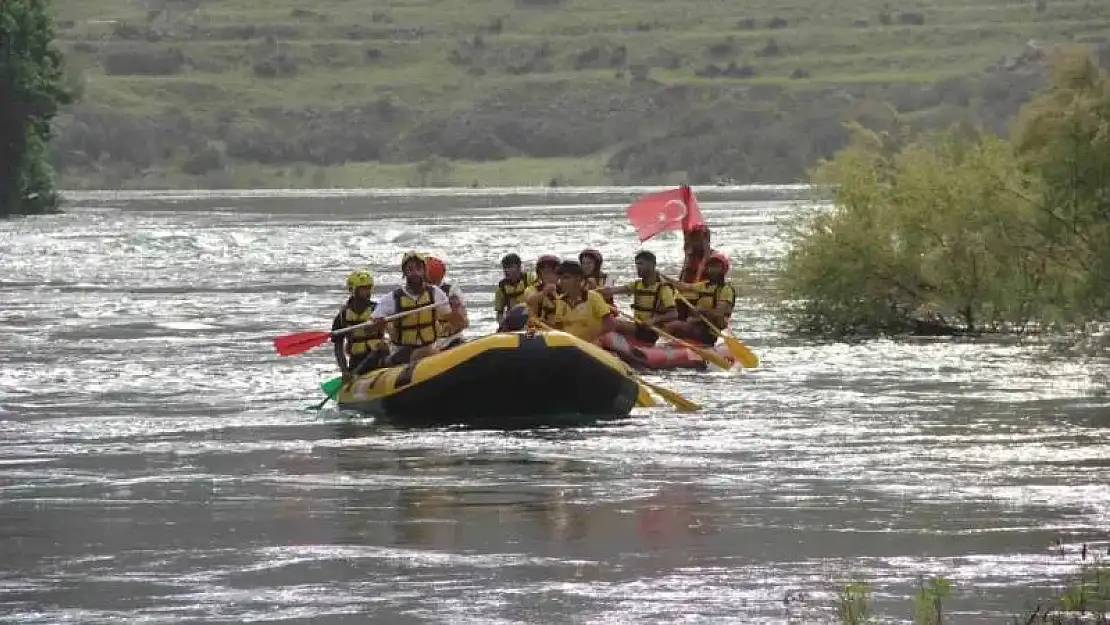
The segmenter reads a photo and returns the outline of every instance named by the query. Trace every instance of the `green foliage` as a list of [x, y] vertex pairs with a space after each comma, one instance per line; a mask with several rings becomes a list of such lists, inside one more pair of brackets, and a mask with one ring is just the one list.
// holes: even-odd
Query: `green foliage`
[[1088, 55], [1078, 51], [1061, 56], [1052, 79], [1051, 88], [1024, 107], [1015, 128], [1014, 142], [1025, 170], [1042, 179], [1041, 192], [1030, 200], [1037, 206], [1036, 219], [1043, 246], [1057, 262], [1070, 270], [1066, 284], [1067, 318], [1072, 321], [1103, 317], [1110, 308], [1110, 294], [1105, 287], [1110, 281], [1110, 83]]
[[834, 205], [803, 216], [789, 231], [792, 243], [779, 276], [795, 331], [838, 336], [881, 333], [1021, 330], [1033, 321], [1044, 323], [1082, 321], [1105, 313], [1110, 302], [1103, 288], [1110, 271], [1110, 83], [1084, 55], [1061, 55], [1049, 88], [1021, 111], [1012, 142], [961, 123], [945, 131], [914, 135], [899, 121], [893, 131], [875, 132], [854, 125], [851, 145], [815, 168], [813, 176]]
[[1054, 598], [1040, 605], [1029, 614], [1013, 618], [1012, 622], [1016, 625], [1110, 625], [1110, 568], [1097, 560], [1094, 564], [1085, 564], [1063, 590]]
[[872, 592], [869, 583], [857, 581], [846, 584], [838, 590], [835, 606], [838, 619], [842, 625], [865, 625], [872, 622], [871, 615], [872, 610], [871, 603]]
[[941, 577], [935, 577], [920, 583], [918, 592], [914, 601], [914, 625], [943, 625], [943, 601], [951, 594], [952, 584], [948, 579]]
[[52, 171], [47, 160], [47, 145], [52, 135], [51, 122], [60, 105], [70, 102], [61, 55], [53, 46], [55, 36], [53, 23], [47, 12], [46, 0], [4, 0], [0, 5], [0, 141], [4, 154], [0, 162], [0, 217], [45, 212], [56, 209], [58, 201], [54, 188]]

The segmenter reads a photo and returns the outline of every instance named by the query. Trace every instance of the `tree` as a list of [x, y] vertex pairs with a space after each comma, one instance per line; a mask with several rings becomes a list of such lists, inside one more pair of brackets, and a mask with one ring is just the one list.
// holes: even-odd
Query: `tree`
[[957, 125], [942, 133], [873, 132], [856, 125], [851, 144], [815, 169], [814, 179], [830, 196], [832, 207], [804, 215], [791, 232], [791, 244], [779, 275], [795, 330], [830, 335], [922, 331], [921, 314], [954, 322], [969, 330], [1024, 330], [1032, 326], [1064, 328], [1110, 316], [1110, 150], [1110, 81], [1093, 62], [1086, 50], [1056, 57], [1051, 84], [1022, 108], [1009, 141], [971, 127]]
[[47, 0], [3, 0], [0, 4], [0, 152], [0, 217], [21, 214], [33, 214], [54, 211], [58, 205], [52, 170], [47, 159], [47, 147], [52, 135], [51, 122], [61, 106], [72, 101], [72, 96], [66, 87], [62, 54], [53, 47], [55, 36], [54, 24], [48, 13]]
[[1110, 275], [1110, 81], [1093, 61], [1088, 50], [1067, 50], [1056, 58], [1050, 86], [1022, 109], [1013, 131], [1015, 147], [1025, 169], [1044, 181], [1040, 192], [1028, 201], [1039, 208], [1039, 227], [1043, 238], [1042, 253], [1060, 262], [1067, 271], [1068, 280], [1056, 283], [1058, 287], [1067, 287], [1070, 303], [1067, 316], [1072, 319], [1103, 318], [1110, 312], [1110, 293], [1106, 288]]

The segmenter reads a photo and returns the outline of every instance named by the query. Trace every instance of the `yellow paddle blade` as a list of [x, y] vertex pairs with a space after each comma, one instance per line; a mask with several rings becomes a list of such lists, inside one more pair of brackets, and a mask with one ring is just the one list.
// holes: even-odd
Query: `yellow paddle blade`
[[653, 384], [639, 378], [638, 382], [650, 389], [672, 405], [678, 412], [687, 413], [697, 412], [701, 410], [701, 406], [689, 400], [676, 392], [661, 386]]
[[641, 384], [638, 387], [638, 393], [636, 403], [636, 407], [653, 407], [657, 405], [657, 403], [647, 387]]
[[704, 360], [726, 371], [732, 368], [733, 363], [712, 349], [702, 348], [687, 343], [683, 343], [689, 347]]
[[759, 366], [759, 359], [757, 355], [737, 338], [721, 333], [720, 335], [724, 340], [727, 348], [732, 356], [745, 368], [755, 368]]

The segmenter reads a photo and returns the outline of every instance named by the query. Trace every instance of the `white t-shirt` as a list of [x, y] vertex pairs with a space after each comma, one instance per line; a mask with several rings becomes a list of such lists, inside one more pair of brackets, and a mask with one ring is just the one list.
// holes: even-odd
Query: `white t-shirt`
[[[375, 319], [391, 316], [397, 312], [394, 299], [391, 291], [378, 299], [376, 307], [372, 314], [372, 318]], [[429, 285], [432, 290], [433, 300], [437, 305], [436, 310], [442, 315], [450, 314], [451, 311], [448, 299], [442, 290], [437, 286]], [[418, 298], [420, 295], [412, 293], [405, 285], [402, 288], [404, 292], [414, 299]]]

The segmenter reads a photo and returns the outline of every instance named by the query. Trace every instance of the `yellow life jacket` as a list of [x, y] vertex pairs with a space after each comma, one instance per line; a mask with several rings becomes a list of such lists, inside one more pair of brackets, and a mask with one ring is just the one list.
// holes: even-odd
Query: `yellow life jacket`
[[[370, 327], [356, 329], [346, 334], [345, 351], [348, 356], [357, 356], [383, 347], [384, 343], [380, 334], [372, 332]], [[344, 328], [367, 322], [372, 319], [372, 314], [376, 307], [376, 302], [371, 300], [365, 310], [361, 313], [355, 313], [350, 307], [350, 302], [346, 304], [340, 312]]]
[[[736, 295], [733, 287], [726, 282], [719, 284], [714, 284], [706, 282], [697, 285], [698, 293], [697, 298], [692, 303], [702, 312], [715, 310], [720, 303], [728, 301], [731, 306], [735, 306]], [[731, 315], [725, 318], [727, 320]]]
[[634, 317], [639, 321], [648, 321], [655, 315], [666, 310], [661, 309], [660, 295], [663, 288], [673, 289], [673, 287], [658, 280], [650, 287], [644, 284], [643, 279], [638, 279], [632, 285], [632, 294], [633, 300], [631, 306], [634, 312]]
[[[418, 348], [434, 343], [437, 337], [437, 325], [438, 317], [437, 310], [433, 308], [413, 314], [406, 315], [396, 320], [395, 325], [397, 345]], [[422, 293], [415, 299], [402, 288], [398, 288], [392, 292], [396, 313], [401, 313], [434, 303], [433, 291], [430, 286], [426, 285]]]
[[516, 283], [511, 283], [506, 279], [503, 278], [498, 284], [498, 289], [500, 293], [506, 309], [510, 309], [524, 302], [524, 292], [532, 282], [532, 275], [524, 272]]

